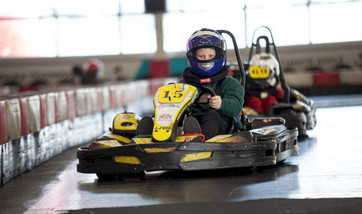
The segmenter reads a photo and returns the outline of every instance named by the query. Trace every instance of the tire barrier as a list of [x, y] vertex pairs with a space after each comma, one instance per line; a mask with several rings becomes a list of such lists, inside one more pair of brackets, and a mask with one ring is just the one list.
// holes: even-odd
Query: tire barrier
[[21, 136], [27, 135], [29, 132], [29, 119], [28, 108], [27, 97], [21, 97], [19, 98], [20, 114], [20, 120], [21, 132]]
[[[0, 136], [1, 156], [0, 160], [1, 172], [0, 174], [1, 186], [13, 178], [25, 172], [72, 147], [87, 143], [96, 138], [109, 128], [112, 123], [114, 115], [127, 109], [133, 111], [138, 114], [142, 114], [143, 109], [148, 109], [153, 108], [152, 99], [144, 99], [153, 95], [150, 92], [150, 83], [147, 79], [134, 82], [125, 82], [115, 85], [104, 85], [84, 88], [64, 89], [65, 90], [28, 94], [22, 94], [14, 96], [6, 96], [0, 97]], [[169, 78], [157, 82], [157, 85], [161, 84], [165, 84], [169, 81], [176, 81]]]
[[75, 92], [73, 90], [70, 90], [66, 91], [66, 101], [67, 105], [66, 110], [67, 119], [71, 119], [76, 117], [76, 113], [75, 108], [76, 110], [75, 96]]
[[41, 129], [47, 126], [48, 124], [47, 106], [46, 99], [46, 94], [39, 94], [40, 111], [40, 129]]
[[6, 140], [12, 140], [19, 139], [21, 136], [21, 123], [20, 108], [19, 99], [13, 99], [7, 100], [5, 101], [6, 121], [6, 131], [8, 139]]
[[55, 123], [56, 121], [56, 116], [57, 112], [56, 111], [57, 109], [55, 105], [56, 105], [56, 93], [52, 92], [45, 94], [46, 109], [47, 125], [51, 125]]
[[80, 89], [76, 89], [75, 95], [76, 109], [76, 116], [79, 117], [83, 116], [91, 112], [90, 109], [90, 100], [88, 97], [88, 90], [84, 88], [78, 88]]
[[319, 86], [338, 86], [340, 85], [340, 81], [339, 72], [337, 71], [314, 71], [313, 80], [314, 80], [313, 85], [318, 87]]
[[35, 96], [31, 96], [27, 97], [27, 101], [28, 117], [28, 123], [29, 133], [35, 132], [39, 132], [41, 129], [41, 121], [40, 100], [40, 96], [38, 95], [33, 95]]
[[0, 100], [0, 132], [0, 144], [3, 144], [7, 142], [8, 136], [7, 138], [6, 121], [6, 115], [5, 100]]

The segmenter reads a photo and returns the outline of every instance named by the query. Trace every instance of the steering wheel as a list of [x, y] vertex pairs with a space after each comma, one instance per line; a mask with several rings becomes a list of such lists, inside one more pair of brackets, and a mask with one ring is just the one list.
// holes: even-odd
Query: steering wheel
[[194, 103], [200, 107], [204, 110], [209, 110], [210, 108], [210, 106], [208, 105], [206, 106], [202, 105], [198, 102], [202, 95], [206, 94], [204, 93], [209, 93], [211, 96], [212, 97], [216, 96], [216, 92], [211, 88], [206, 86], [202, 86], [200, 87], [201, 91], [198, 95], [198, 97], [196, 98]]

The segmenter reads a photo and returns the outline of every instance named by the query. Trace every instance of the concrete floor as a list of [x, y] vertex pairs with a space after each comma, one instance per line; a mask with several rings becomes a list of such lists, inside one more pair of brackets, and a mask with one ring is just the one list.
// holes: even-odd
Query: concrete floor
[[362, 105], [346, 107], [317, 108], [317, 127], [309, 132], [310, 138], [306, 140], [299, 142], [300, 152], [299, 156], [289, 158], [280, 166], [232, 171], [228, 170], [187, 173], [149, 173], [145, 180], [131, 179], [124, 181], [100, 182], [94, 174], [81, 174], [76, 172], [76, 148], [70, 150], [59, 156], [24, 174], [13, 179], [0, 188], [0, 213], [9, 213], [13, 214], [22, 213], [30, 214], [37, 213], [180, 213], [356, 213], [362, 213], [362, 133], [361, 129], [362, 113]]

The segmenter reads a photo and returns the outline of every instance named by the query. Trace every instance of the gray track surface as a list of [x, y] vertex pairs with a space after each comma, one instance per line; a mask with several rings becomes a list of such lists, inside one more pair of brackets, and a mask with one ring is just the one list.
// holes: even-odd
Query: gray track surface
[[362, 105], [355, 105], [347, 107], [317, 108], [317, 127], [309, 132], [310, 138], [299, 142], [300, 152], [299, 156], [288, 158], [283, 165], [250, 169], [210, 171], [187, 173], [169, 173], [163, 172], [146, 174], [146, 180], [130, 179], [120, 181], [100, 182], [94, 174], [82, 174], [76, 172], [76, 147], [13, 179], [0, 188], [0, 213], [9, 213], [13, 214], [22, 213], [30, 214], [37, 213], [173, 213], [322, 213], [362, 213], [362, 133], [361, 129], [362, 113]]

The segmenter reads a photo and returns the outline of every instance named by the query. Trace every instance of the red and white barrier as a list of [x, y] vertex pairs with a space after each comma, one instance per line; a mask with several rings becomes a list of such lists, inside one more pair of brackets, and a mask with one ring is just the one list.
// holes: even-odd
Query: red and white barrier
[[55, 105], [57, 110], [56, 113], [56, 122], [60, 122], [66, 120], [67, 118], [67, 100], [66, 96], [65, 91], [61, 91], [56, 93], [57, 95], [57, 99], [55, 99], [56, 103], [56, 105]]
[[362, 72], [359, 70], [355, 70], [351, 71], [344, 71], [339, 73], [339, 77], [340, 79], [341, 85], [360, 85], [362, 82]]
[[[31, 96], [27, 97], [28, 116], [28, 120], [29, 132], [37, 132], [41, 130], [41, 125], [40, 106], [40, 99], [38, 95], [33, 95], [35, 96]], [[23, 121], [23, 118], [22, 119]]]
[[6, 116], [6, 128], [8, 140], [12, 140], [19, 139], [21, 136], [21, 121], [20, 108], [19, 99], [15, 98], [15, 99], [6, 100], [5, 102]]
[[[0, 162], [6, 170], [0, 172], [1, 181], [0, 185], [7, 182], [13, 177], [26, 171], [71, 147], [91, 141], [102, 133], [107, 130], [113, 119], [115, 110], [130, 104], [143, 96], [148, 96], [149, 92], [149, 85], [147, 81], [141, 81], [109, 86], [101, 86], [89, 88], [80, 88], [75, 90], [69, 89], [65, 89], [61, 91], [32, 95], [28, 95], [12, 97], [2, 97], [0, 100], [0, 144], [2, 151], [2, 158]], [[14, 154], [23, 154], [25, 150], [26, 155], [17, 155], [18, 159], [11, 161], [1, 161], [6, 160]], [[136, 107], [142, 110], [143, 106], [136, 105]], [[33, 135], [34, 132], [39, 132], [39, 135]], [[35, 150], [43, 153], [34, 153]], [[74, 136], [74, 138], [69, 138], [66, 136]], [[100, 112], [102, 114], [94, 114]], [[52, 126], [48, 128], [44, 127]]]
[[96, 87], [97, 99], [97, 106], [98, 112], [104, 111], [103, 110], [103, 97], [102, 88], [98, 87], [97, 89]]
[[8, 139], [7, 135], [6, 124], [6, 115], [5, 100], [0, 100], [0, 144], [2, 144], [6, 143]]
[[46, 98], [46, 94], [41, 94], [39, 95], [40, 109], [40, 127], [41, 129], [48, 125], [47, 114], [47, 109]]
[[29, 127], [28, 106], [27, 97], [20, 97], [19, 100], [20, 110], [21, 132], [21, 136], [23, 136], [29, 134]]
[[336, 86], [340, 85], [339, 71], [314, 71], [313, 74], [314, 86]]
[[96, 88], [89, 88], [88, 91], [88, 95], [90, 106], [91, 111], [92, 115], [94, 113], [100, 112], [101, 110], [100, 104], [98, 104], [98, 94]]
[[116, 87], [112, 85], [112, 86], [107, 87], [109, 88], [109, 108], [111, 109], [115, 109], [117, 107], [116, 100]]
[[71, 119], [76, 117], [76, 109], [75, 92], [72, 90], [68, 90], [67, 92], [66, 90], [67, 110], [67, 119]]
[[116, 85], [116, 90], [115, 94], [116, 104], [117, 108], [120, 108], [126, 106], [126, 84]]
[[102, 94], [103, 101], [102, 104], [102, 110], [105, 111], [109, 110], [110, 108], [110, 92], [108, 87], [107, 86], [103, 86], [102, 88], [101, 86]]
[[125, 94], [126, 100], [126, 104], [132, 103], [136, 100], [137, 92], [137, 86], [135, 82], [131, 82], [126, 85]]
[[46, 99], [46, 110], [47, 124], [50, 125], [54, 124], [56, 121], [56, 117], [58, 108], [56, 108], [56, 100], [57, 98], [56, 93], [52, 92], [46, 94], [45, 101]]
[[137, 99], [143, 97], [147, 96], [149, 95], [150, 85], [149, 81], [146, 80], [136, 81], [137, 87]]
[[88, 106], [86, 98], [86, 89], [84, 88], [78, 88], [75, 93], [76, 109], [76, 114], [79, 118], [79, 116], [83, 116], [87, 114], [88, 110], [87, 111]]
[[149, 85], [149, 92], [151, 96], [154, 96], [156, 93], [159, 87], [163, 86], [164, 85], [164, 81], [161, 79], [151, 79]]
[[309, 87], [313, 85], [313, 73], [311, 72], [294, 72], [292, 73], [286, 73], [285, 75], [285, 79], [288, 84], [288, 85], [292, 85], [295, 87], [300, 87], [298, 88], [305, 87]]

